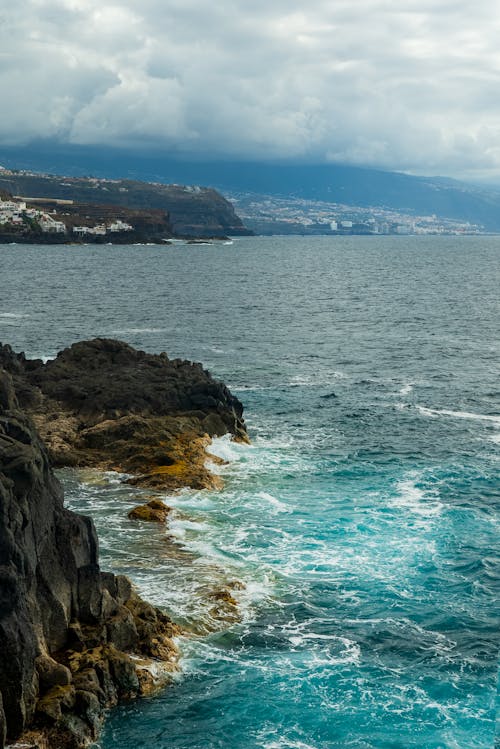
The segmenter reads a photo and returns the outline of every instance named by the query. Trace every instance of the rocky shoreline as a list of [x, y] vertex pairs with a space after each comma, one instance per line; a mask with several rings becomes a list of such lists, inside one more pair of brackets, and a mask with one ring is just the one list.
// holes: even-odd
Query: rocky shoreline
[[[241, 405], [222, 383], [215, 380], [198, 364], [137, 351], [124, 343], [104, 338], [75, 344], [51, 361], [30, 360], [0, 344], [0, 641], [0, 747], [20, 739], [27, 746], [42, 749], [79, 749], [96, 739], [107, 708], [125, 699], [150, 693], [168, 681], [176, 667], [177, 651], [173, 639], [181, 630], [164, 613], [140, 599], [127, 578], [100, 571], [97, 538], [92, 520], [64, 509], [62, 489], [53, 472], [53, 466], [88, 466], [131, 474], [129, 482], [172, 492], [183, 487], [214, 488], [220, 480], [205, 468], [210, 437], [229, 433], [237, 440], [247, 441]], [[140, 507], [136, 517], [164, 522], [170, 508], [155, 499]]]

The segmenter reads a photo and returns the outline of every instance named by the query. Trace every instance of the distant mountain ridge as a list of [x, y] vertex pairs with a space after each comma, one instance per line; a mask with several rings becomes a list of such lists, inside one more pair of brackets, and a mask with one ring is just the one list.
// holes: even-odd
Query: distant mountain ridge
[[480, 187], [441, 177], [421, 177], [369, 168], [340, 165], [314, 165], [283, 163], [265, 163], [206, 161], [202, 162], [184, 161], [153, 152], [133, 153], [111, 148], [41, 144], [35, 144], [23, 149], [0, 149], [0, 163], [75, 175], [92, 174], [114, 178], [126, 176], [132, 179], [166, 183], [209, 185], [223, 192], [242, 192], [293, 197], [369, 207], [382, 207], [422, 215], [433, 215], [480, 224], [488, 231], [500, 231], [500, 189]]

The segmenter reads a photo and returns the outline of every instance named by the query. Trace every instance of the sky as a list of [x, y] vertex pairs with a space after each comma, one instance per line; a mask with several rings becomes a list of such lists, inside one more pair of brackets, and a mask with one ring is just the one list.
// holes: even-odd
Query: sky
[[483, 179], [500, 178], [500, 4], [488, 0], [293, 0], [0, 0], [0, 146], [23, 145], [44, 137], [66, 143], [154, 149], [193, 158], [299, 161], [309, 163], [340, 163], [380, 167], [416, 173]]

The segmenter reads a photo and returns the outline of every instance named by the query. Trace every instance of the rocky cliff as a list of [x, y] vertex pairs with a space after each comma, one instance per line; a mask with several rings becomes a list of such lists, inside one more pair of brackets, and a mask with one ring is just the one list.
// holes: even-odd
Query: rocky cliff
[[98, 544], [92, 520], [64, 509], [62, 488], [51, 471], [47, 454], [31, 421], [19, 407], [11, 377], [0, 369], [0, 747], [24, 734], [23, 745], [54, 749], [75, 749], [96, 737], [105, 709], [121, 699], [146, 693], [155, 686], [154, 671], [161, 665], [165, 674], [175, 666], [176, 650], [171, 638], [179, 630], [166, 616], [143, 601], [134, 593], [128, 579], [101, 572], [98, 563]]
[[[96, 737], [106, 708], [121, 699], [151, 692], [175, 668], [176, 650], [172, 637], [180, 630], [161, 612], [138, 598], [127, 578], [100, 571], [98, 560], [98, 544], [92, 520], [64, 509], [62, 488], [52, 472], [51, 464], [117, 468], [136, 475], [129, 480], [172, 490], [187, 485], [206, 487], [215, 483], [205, 464], [210, 436], [230, 432], [236, 439], [247, 440], [240, 401], [198, 364], [144, 353], [116, 340], [98, 339], [79, 343], [61, 352], [54, 361], [29, 360], [0, 344], [0, 746], [22, 736], [23, 746], [45, 749], [78, 749]], [[145, 510], [159, 510], [150, 503]], [[224, 590], [218, 596], [231, 596]]]

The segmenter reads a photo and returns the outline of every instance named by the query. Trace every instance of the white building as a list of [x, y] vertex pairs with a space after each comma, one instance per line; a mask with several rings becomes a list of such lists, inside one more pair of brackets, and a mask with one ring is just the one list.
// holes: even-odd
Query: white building
[[66, 233], [66, 226], [63, 222], [55, 220], [53, 217], [48, 214], [42, 213], [38, 221], [41, 228], [44, 233]]
[[133, 226], [119, 219], [117, 220], [107, 226], [109, 232], [133, 231]]
[[22, 211], [26, 210], [26, 202], [18, 202], [7, 200], [0, 201], [0, 212], [3, 213], [10, 212], [19, 213]]
[[73, 233], [79, 236], [91, 235], [94, 236], [106, 236], [106, 227], [102, 225], [99, 225], [94, 227], [82, 226], [77, 226], [73, 227]]

